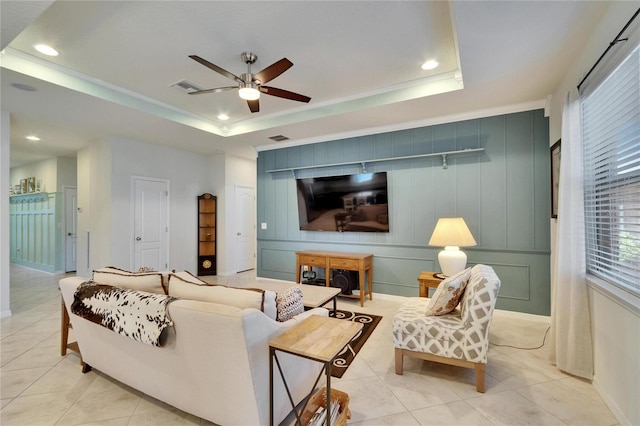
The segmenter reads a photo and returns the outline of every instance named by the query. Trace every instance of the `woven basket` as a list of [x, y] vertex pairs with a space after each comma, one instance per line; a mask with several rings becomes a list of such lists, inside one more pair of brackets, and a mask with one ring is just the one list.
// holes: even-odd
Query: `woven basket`
[[[340, 407], [339, 410], [339, 414], [334, 425], [341, 426], [347, 426], [347, 419], [351, 419], [351, 413], [348, 407], [349, 399], [348, 394], [339, 390], [332, 388], [331, 391], [331, 397], [332, 405], [338, 403]], [[303, 425], [307, 425], [318, 408], [322, 407], [326, 408], [326, 387], [323, 387], [315, 392], [310, 398], [304, 411], [301, 416], [301, 421]]]

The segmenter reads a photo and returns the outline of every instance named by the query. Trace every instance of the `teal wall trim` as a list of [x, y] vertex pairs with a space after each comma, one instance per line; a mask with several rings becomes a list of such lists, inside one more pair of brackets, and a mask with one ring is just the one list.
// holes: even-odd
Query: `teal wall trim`
[[[493, 266], [502, 281], [498, 308], [547, 315], [550, 311], [549, 257], [550, 247], [549, 215], [550, 205], [548, 122], [543, 109], [373, 135], [260, 152], [258, 162], [257, 222], [267, 224], [267, 229], [258, 228], [258, 276], [295, 281], [295, 251], [311, 249], [374, 253], [374, 292], [407, 296], [417, 296], [417, 276], [423, 270], [438, 271], [437, 254], [440, 248], [426, 246], [438, 218], [463, 216], [479, 245], [465, 250], [470, 264], [483, 263]], [[300, 231], [295, 180], [291, 172], [267, 173], [267, 170], [368, 160], [455, 150], [484, 147], [484, 153], [448, 158], [449, 167], [443, 170], [441, 158], [420, 158], [412, 160], [393, 160], [367, 165], [367, 172], [388, 171], [390, 233], [348, 233]], [[361, 166], [350, 165], [299, 170], [295, 175], [299, 178], [361, 173]]]
[[61, 200], [61, 193], [37, 193], [33, 194], [11, 196], [10, 202], [10, 262], [31, 268], [53, 273], [62, 269], [63, 254], [59, 248], [62, 242], [62, 229], [58, 227], [62, 211]]

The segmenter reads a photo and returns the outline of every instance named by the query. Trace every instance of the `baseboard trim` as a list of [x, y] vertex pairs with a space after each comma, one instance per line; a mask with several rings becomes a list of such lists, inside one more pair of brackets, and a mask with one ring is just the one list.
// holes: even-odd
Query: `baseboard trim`
[[628, 419], [627, 419], [625, 414], [616, 403], [615, 399], [610, 396], [606, 391], [599, 383], [596, 376], [593, 381], [592, 384], [600, 396], [607, 407], [619, 423], [620, 425], [625, 426], [633, 426], [633, 423]]

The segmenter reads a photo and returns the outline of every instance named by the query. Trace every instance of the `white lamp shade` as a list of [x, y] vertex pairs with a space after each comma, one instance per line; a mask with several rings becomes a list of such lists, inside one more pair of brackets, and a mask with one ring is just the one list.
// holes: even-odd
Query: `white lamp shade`
[[467, 258], [466, 254], [459, 249], [459, 247], [474, 246], [477, 244], [473, 236], [469, 230], [463, 218], [440, 218], [437, 223], [432, 235], [429, 241], [429, 245], [445, 247], [438, 255], [438, 259], [442, 272], [446, 276], [451, 276], [463, 270], [466, 266]]
[[475, 246], [477, 244], [466, 223], [463, 218], [439, 218], [428, 245], [441, 247], [450, 246], [456, 246], [460, 247]]

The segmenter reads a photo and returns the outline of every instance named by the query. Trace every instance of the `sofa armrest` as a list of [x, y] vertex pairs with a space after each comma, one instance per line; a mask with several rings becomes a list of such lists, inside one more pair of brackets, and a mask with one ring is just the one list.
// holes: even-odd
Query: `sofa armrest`
[[292, 318], [282, 324], [287, 324], [288, 327], [301, 322], [312, 315], [318, 315], [327, 317], [329, 313], [328, 309], [322, 308], [313, 308], [295, 316], [296, 317]]

